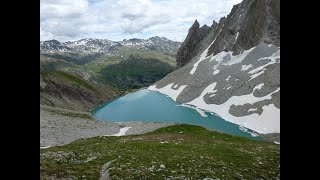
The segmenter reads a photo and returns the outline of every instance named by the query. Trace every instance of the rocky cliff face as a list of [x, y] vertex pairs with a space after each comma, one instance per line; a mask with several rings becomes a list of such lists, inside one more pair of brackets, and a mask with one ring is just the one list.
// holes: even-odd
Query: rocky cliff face
[[199, 22], [196, 20], [189, 30], [188, 34], [185, 40], [180, 47], [177, 53], [176, 58], [177, 64], [177, 68], [179, 68], [183, 66], [189, 62], [198, 52], [199, 48], [198, 45], [208, 34], [211, 28], [212, 29], [213, 29], [215, 24], [216, 24], [214, 20], [213, 25], [210, 29], [210, 27], [206, 25], [203, 25], [200, 29], [199, 26]]
[[[226, 120], [256, 131], [260, 133], [280, 133], [280, 0], [243, 0], [243, 2], [234, 6], [230, 14], [226, 17], [221, 18], [218, 24], [211, 27], [206, 36], [199, 42], [190, 42], [193, 37], [187, 37], [185, 42], [181, 46], [179, 51], [185, 47], [196, 47], [199, 51], [195, 51], [192, 58], [189, 52], [185, 59], [179, 59], [180, 65], [184, 62], [189, 62], [179, 69], [169, 74], [149, 88], [150, 89], [159, 91], [172, 97], [178, 102], [194, 105], [202, 109], [213, 112], [220, 116]], [[188, 36], [193, 34], [189, 32]]]
[[236, 55], [257, 45], [260, 43], [273, 44], [280, 47], [280, 0], [245, 0], [240, 4], [236, 5], [232, 8], [231, 12], [227, 17], [220, 20], [219, 24], [223, 24], [223, 27], [219, 30], [219, 34], [209, 48], [208, 55], [216, 54], [222, 51], [233, 51], [233, 54]]

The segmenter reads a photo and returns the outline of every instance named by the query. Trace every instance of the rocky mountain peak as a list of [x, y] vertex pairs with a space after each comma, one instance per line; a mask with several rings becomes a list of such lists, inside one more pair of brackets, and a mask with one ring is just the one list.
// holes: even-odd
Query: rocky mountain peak
[[234, 6], [229, 15], [220, 19], [218, 24], [214, 21], [210, 28], [203, 26], [200, 29], [197, 20], [190, 28], [187, 37], [180, 47], [176, 58], [179, 69], [174, 71], [158, 82], [151, 89], [161, 92], [171, 97], [177, 102], [196, 106], [201, 109], [207, 110], [216, 113], [225, 120], [242, 126], [263, 134], [268, 133], [280, 133], [280, 0], [244, 0], [239, 4]]
[[197, 46], [201, 40], [203, 40], [208, 34], [210, 30], [210, 27], [206, 25], [204, 25], [200, 28], [199, 22], [196, 19], [194, 23], [192, 26], [191, 26], [188, 32], [188, 34], [185, 40], [179, 49], [176, 56], [177, 66], [179, 68], [185, 65], [186, 64], [196, 55], [197, 51]]
[[61, 43], [58, 41], [54, 39], [52, 40], [47, 41], [48, 43], [60, 45]]
[[215, 36], [211, 40], [215, 39], [208, 51], [208, 55], [212, 54], [216, 54], [222, 51], [233, 51], [233, 54], [236, 55], [257, 45], [262, 42], [275, 45], [280, 46], [280, 0], [244, 0], [243, 2], [234, 6], [229, 14], [226, 18], [222, 18], [217, 25], [221, 27], [214, 32]]
[[51, 50], [60, 49], [61, 47], [61, 43], [58, 41], [54, 39], [52, 40], [51, 40], [40, 42], [40, 51], [47, 49], [47, 50]]
[[198, 29], [200, 26], [199, 22], [196, 20], [198, 19], [196, 19], [191, 27], [190, 26], [189, 32], [191, 29], [191, 31], [195, 29]]
[[213, 21], [213, 22], [211, 26], [211, 28], [215, 27], [218, 23], [214, 20]]

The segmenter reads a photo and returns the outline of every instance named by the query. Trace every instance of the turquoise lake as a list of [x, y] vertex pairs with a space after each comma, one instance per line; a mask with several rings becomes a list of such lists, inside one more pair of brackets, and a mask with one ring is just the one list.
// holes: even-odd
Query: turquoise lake
[[95, 118], [99, 120], [114, 121], [114, 122], [127, 121], [134, 121], [157, 122], [173, 122], [190, 124], [195, 125], [199, 125], [209, 129], [230, 134], [237, 135], [253, 139], [261, 140], [260, 136], [254, 137], [250, 134], [255, 131], [245, 128], [241, 128], [237, 125], [229, 122], [210, 112], [205, 112], [207, 117], [204, 117], [198, 112], [194, 109], [187, 107], [182, 106], [167, 96], [158, 92], [144, 89], [126, 95], [111, 101], [105, 103], [95, 109], [92, 113]]

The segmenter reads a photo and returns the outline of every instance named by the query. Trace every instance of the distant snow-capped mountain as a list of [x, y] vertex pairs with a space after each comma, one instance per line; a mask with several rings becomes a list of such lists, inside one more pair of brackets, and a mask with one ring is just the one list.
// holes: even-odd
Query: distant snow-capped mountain
[[181, 42], [172, 41], [164, 37], [155, 36], [148, 39], [139, 39], [135, 38], [131, 39], [125, 39], [122, 41], [112, 41], [105, 39], [97, 39], [91, 38], [83, 39], [75, 41], [62, 42], [62, 43], [56, 40], [52, 40], [44, 41], [40, 42], [40, 52], [44, 53], [65, 52], [73, 52], [89, 54], [96, 53], [104, 53], [112, 55], [122, 48], [130, 48], [147, 50], [154, 51], [167, 54], [175, 55], [177, 51], [181, 44]]

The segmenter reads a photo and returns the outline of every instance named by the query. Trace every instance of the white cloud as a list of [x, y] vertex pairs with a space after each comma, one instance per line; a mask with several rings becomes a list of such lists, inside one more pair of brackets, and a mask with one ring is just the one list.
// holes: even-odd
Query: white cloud
[[41, 0], [40, 5], [40, 10], [41, 16], [44, 16], [48, 18], [61, 18], [76, 17], [81, 16], [88, 11], [88, 2], [85, 0]]
[[43, 39], [53, 39], [54, 37], [54, 35], [50, 32], [48, 32], [44, 30], [40, 27], [40, 37]]
[[190, 27], [196, 18], [202, 24], [211, 25], [213, 20], [219, 21], [222, 16], [226, 16], [231, 10], [232, 6], [242, 1], [240, 0], [134, 0], [49, 0], [41, 0], [40, 5], [40, 40], [56, 39], [62, 41], [75, 40], [88, 37], [115, 40], [119, 40], [137, 37], [138, 38], [148, 38], [155, 35], [164, 36], [173, 40], [183, 41]]

